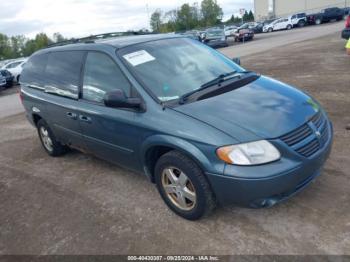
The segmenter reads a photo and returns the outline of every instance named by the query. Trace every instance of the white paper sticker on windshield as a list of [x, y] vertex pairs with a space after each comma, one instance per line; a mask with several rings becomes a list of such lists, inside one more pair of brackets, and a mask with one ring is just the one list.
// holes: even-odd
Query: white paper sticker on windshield
[[127, 54], [123, 56], [128, 62], [134, 66], [135, 66], [148, 62], [155, 60], [155, 57], [154, 57], [144, 50], [141, 50], [139, 51]]

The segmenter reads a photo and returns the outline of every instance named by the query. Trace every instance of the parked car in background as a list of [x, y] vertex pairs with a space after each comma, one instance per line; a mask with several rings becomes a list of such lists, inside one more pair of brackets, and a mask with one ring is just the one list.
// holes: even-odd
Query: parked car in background
[[253, 40], [254, 36], [254, 31], [251, 29], [239, 29], [235, 34], [235, 42], [237, 42], [248, 41]]
[[272, 19], [269, 19], [265, 20], [262, 22], [263, 26], [263, 27], [270, 24], [276, 20], [280, 19], [281, 18], [276, 18]]
[[318, 25], [323, 23], [332, 21], [333, 20], [339, 21], [343, 19], [344, 17], [344, 10], [341, 9], [337, 7], [332, 7], [334, 8], [328, 8], [323, 10], [319, 13], [318, 13], [307, 15], [307, 20], [308, 24], [314, 24]]
[[238, 27], [236, 26], [225, 26], [224, 28], [225, 36], [228, 37], [234, 36], [234, 34]]
[[263, 24], [258, 22], [247, 22], [249, 23], [245, 23], [238, 28], [236, 32], [238, 32], [238, 30], [244, 29], [248, 29], [252, 30], [254, 34], [262, 33], [263, 28]]
[[156, 184], [160, 195], [172, 211], [187, 219], [194, 220], [210, 213], [217, 204], [235, 204], [254, 208], [269, 207], [294, 195], [306, 187], [320, 174], [331, 149], [333, 133], [332, 125], [321, 105], [313, 98], [301, 90], [256, 73], [247, 71], [221, 53], [206, 47], [200, 42], [180, 36], [158, 35], [149, 35], [97, 40], [93, 43], [82, 43], [43, 49], [32, 55], [23, 71], [20, 97], [25, 108], [27, 118], [36, 129], [44, 150], [51, 156], [63, 155], [69, 147], [77, 148], [114, 163], [144, 174]]
[[6, 87], [11, 87], [13, 84], [14, 78], [13, 76], [8, 70], [4, 69], [0, 69], [0, 75], [5, 78], [6, 82]]
[[4, 77], [0, 74], [0, 91], [4, 90], [6, 87], [6, 78]]
[[306, 13], [299, 13], [297, 14], [292, 15], [288, 18], [291, 20], [293, 27], [304, 27], [307, 23], [307, 18]]
[[342, 34], [341, 34], [343, 39], [349, 40], [350, 38], [350, 15], [348, 15], [346, 19], [345, 26], [345, 27], [342, 32]]
[[199, 31], [195, 30], [190, 30], [192, 31], [187, 31], [183, 33], [180, 33], [181, 35], [188, 36], [188, 37], [193, 39], [196, 40], [201, 41], [201, 39]]
[[27, 59], [20, 59], [8, 63], [1, 68], [1, 69], [5, 69], [9, 71], [13, 76], [15, 81], [18, 83], [19, 83], [20, 76], [24, 65], [26, 63]]
[[281, 18], [273, 21], [272, 23], [268, 24], [263, 27], [263, 32], [271, 32], [279, 30], [289, 30], [293, 28], [293, 25], [290, 17], [286, 18]]
[[343, 16], [344, 20], [348, 17], [346, 16], [349, 16], [350, 14], [350, 7], [345, 7], [344, 9], [343, 7], [344, 18]]
[[214, 48], [219, 47], [227, 47], [228, 45], [224, 30], [219, 28], [212, 28], [214, 29], [209, 29], [206, 31], [206, 35], [204, 40], [203, 42], [209, 46], [210, 46]]

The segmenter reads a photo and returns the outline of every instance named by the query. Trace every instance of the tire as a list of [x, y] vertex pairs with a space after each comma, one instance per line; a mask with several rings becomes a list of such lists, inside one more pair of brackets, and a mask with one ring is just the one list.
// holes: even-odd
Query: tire
[[[202, 171], [195, 162], [183, 154], [177, 151], [170, 151], [159, 158], [156, 164], [155, 171], [155, 181], [159, 192], [162, 198], [167, 205], [173, 212], [182, 217], [189, 220], [196, 220], [208, 215], [213, 211], [216, 206], [215, 198], [210, 188], [210, 186]], [[190, 199], [186, 197], [190, 195]]]
[[49, 155], [54, 157], [63, 155], [64, 154], [68, 151], [68, 147], [59, 143], [56, 139], [47, 123], [42, 119], [40, 119], [37, 124], [37, 129], [39, 137], [40, 140], [45, 150]]
[[20, 76], [19, 74], [16, 79], [17, 80], [17, 84], [19, 84]]
[[273, 28], [269, 28], [268, 31], [268, 32], [272, 33], [270, 32], [273, 32]]
[[290, 25], [287, 25], [286, 29], [289, 30], [293, 29], [292, 28], [292, 25], [288, 24]]
[[302, 20], [298, 22], [298, 27], [304, 27], [306, 23], [304, 23], [306, 22]]
[[321, 18], [320, 20], [319, 18], [315, 20], [315, 24], [318, 25], [320, 25], [322, 23]]

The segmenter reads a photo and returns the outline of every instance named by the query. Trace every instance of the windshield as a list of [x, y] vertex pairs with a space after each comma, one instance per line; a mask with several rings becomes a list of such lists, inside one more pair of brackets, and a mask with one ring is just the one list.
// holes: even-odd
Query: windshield
[[197, 41], [186, 38], [173, 38], [143, 43], [126, 47], [119, 50], [118, 53], [128, 64], [130, 68], [148, 89], [161, 101], [167, 101], [177, 99], [185, 94], [200, 88], [204, 84], [220, 75], [236, 71], [240, 72], [244, 70], [232, 61], [217, 51]]

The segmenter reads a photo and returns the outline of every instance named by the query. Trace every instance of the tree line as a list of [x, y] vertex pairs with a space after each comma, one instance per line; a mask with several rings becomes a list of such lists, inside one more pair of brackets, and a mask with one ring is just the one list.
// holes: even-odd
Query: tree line
[[[223, 13], [222, 9], [218, 4], [216, 0], [202, 0], [201, 4], [195, 3], [191, 5], [186, 3], [176, 9], [165, 12], [165, 13], [160, 9], [155, 10], [152, 14], [150, 18], [150, 25], [153, 31], [154, 32], [161, 33], [181, 31], [203, 28], [220, 25], [227, 24], [238, 24], [242, 22], [242, 17], [236, 17], [232, 14], [231, 18], [226, 21], [222, 21], [223, 17]], [[246, 22], [254, 21], [254, 16], [251, 10], [248, 13], [247, 10], [243, 16], [243, 21]]]
[[36, 51], [40, 49], [44, 48], [53, 43], [62, 41], [67, 40], [59, 33], [55, 33], [52, 39], [48, 37], [45, 33], [40, 33], [36, 35], [32, 40], [22, 35], [14, 36], [10, 37], [4, 34], [0, 33], [0, 60], [11, 59], [29, 56]]

